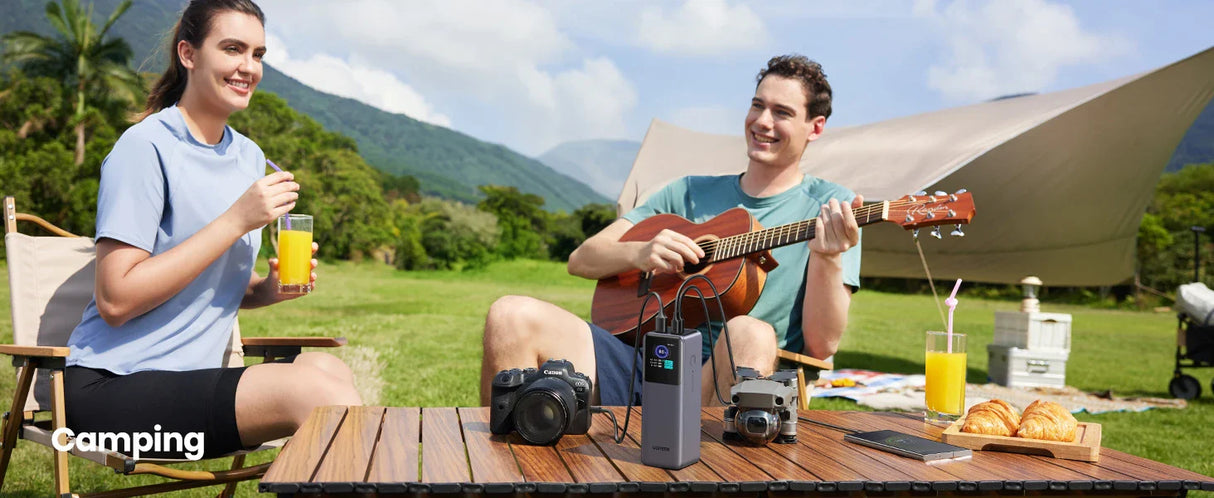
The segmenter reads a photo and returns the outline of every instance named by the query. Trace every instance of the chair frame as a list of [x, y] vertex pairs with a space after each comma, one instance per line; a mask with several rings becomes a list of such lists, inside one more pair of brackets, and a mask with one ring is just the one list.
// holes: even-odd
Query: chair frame
[[[181, 470], [161, 465], [165, 463], [180, 463], [188, 460], [136, 460], [120, 453], [109, 451], [82, 451], [74, 447], [68, 451], [60, 451], [52, 446], [51, 433], [65, 426], [65, 402], [63, 376], [70, 348], [58, 346], [22, 346], [0, 343], [0, 354], [8, 355], [17, 369], [17, 384], [9, 411], [4, 414], [0, 443], [0, 491], [2, 489], [13, 449], [19, 439], [26, 439], [53, 449], [54, 491], [56, 496], [120, 497], [159, 493], [215, 485], [225, 485], [219, 496], [224, 497], [232, 496], [239, 481], [260, 478], [269, 467], [268, 463], [244, 468], [245, 455], [250, 452], [274, 448], [278, 445], [267, 444], [253, 450], [236, 452], [216, 458], [233, 457], [231, 470], [217, 472]], [[152, 474], [176, 480], [162, 483], [82, 495], [70, 493], [67, 457], [69, 453], [109, 467], [118, 473], [129, 475]], [[346, 345], [345, 338], [315, 337], [242, 337], [242, 350], [246, 356], [260, 357], [267, 361], [301, 353], [303, 347], [331, 348]], [[51, 386], [51, 417], [49, 421], [35, 421], [36, 411], [23, 411], [37, 369], [50, 370]], [[28, 221], [60, 237], [78, 237], [37, 216], [16, 211], [14, 197], [3, 197], [3, 213], [6, 233], [17, 232], [17, 221]]]
[[812, 381], [817, 380], [821, 370], [833, 370], [833, 363], [797, 353], [779, 349], [777, 355], [779, 360], [793, 364], [797, 370], [798, 410], [809, 410], [810, 396], [812, 390]]

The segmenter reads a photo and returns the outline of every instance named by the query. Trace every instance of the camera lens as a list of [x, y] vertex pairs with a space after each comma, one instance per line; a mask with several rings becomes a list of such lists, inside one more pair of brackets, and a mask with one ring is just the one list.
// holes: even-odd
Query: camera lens
[[553, 378], [542, 378], [523, 389], [515, 405], [514, 414], [517, 432], [528, 442], [539, 445], [547, 445], [555, 443], [564, 432], [574, 411], [576, 400], [572, 387], [564, 380]]
[[773, 440], [778, 433], [779, 427], [779, 420], [773, 413], [762, 410], [748, 410], [738, 415], [736, 426], [739, 434], [750, 443], [757, 445], [764, 445]]

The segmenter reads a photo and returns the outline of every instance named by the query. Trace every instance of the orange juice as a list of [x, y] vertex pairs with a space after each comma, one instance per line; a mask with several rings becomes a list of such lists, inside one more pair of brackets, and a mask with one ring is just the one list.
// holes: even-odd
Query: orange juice
[[929, 411], [952, 415], [961, 415], [964, 407], [964, 401], [966, 373], [966, 353], [952, 353], [927, 351], [926, 356], [926, 404]]
[[279, 263], [278, 267], [280, 290], [287, 292], [308, 292], [310, 288], [312, 232], [308, 231], [294, 230], [280, 230], [278, 238], [278, 251]]

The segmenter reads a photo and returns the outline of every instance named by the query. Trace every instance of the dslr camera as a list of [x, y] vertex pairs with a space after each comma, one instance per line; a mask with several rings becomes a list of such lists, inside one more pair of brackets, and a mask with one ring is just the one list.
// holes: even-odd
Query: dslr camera
[[731, 388], [731, 404], [725, 409], [723, 433], [727, 439], [739, 439], [755, 445], [765, 445], [774, 440], [778, 443], [796, 443], [796, 437], [798, 392], [795, 384], [797, 377], [796, 370], [781, 370], [768, 377], [762, 377], [756, 370], [740, 366], [737, 371], [740, 381]]
[[566, 360], [553, 360], [549, 359], [539, 369], [533, 368], [504, 370], [495, 375], [491, 386], [490, 431], [494, 434], [507, 434], [515, 430], [527, 442], [537, 445], [553, 445], [565, 434], [586, 434], [590, 427], [590, 404], [591, 382], [587, 376], [574, 370], [572, 363]]

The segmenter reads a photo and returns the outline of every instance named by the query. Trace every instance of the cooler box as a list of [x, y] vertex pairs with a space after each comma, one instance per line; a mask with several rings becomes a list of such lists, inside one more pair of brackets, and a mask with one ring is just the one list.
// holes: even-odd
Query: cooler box
[[993, 344], [1037, 351], [1069, 352], [1071, 345], [1071, 324], [1072, 318], [1070, 314], [1014, 311], [996, 311]]
[[1000, 345], [992, 344], [987, 346], [989, 359], [988, 368], [989, 381], [1001, 385], [1014, 388], [1025, 387], [1065, 387], [1066, 363], [1070, 352], [1055, 350], [1032, 350]]

